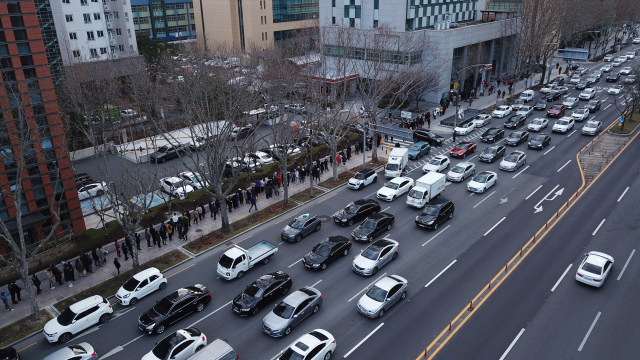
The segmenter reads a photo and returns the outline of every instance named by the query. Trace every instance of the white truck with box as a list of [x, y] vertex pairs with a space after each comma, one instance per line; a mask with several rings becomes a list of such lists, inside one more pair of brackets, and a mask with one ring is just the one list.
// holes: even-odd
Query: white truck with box
[[385, 167], [385, 178], [393, 178], [401, 176], [402, 172], [406, 167], [408, 163], [408, 148], [393, 148], [389, 156], [387, 165]]
[[269, 258], [275, 254], [278, 250], [277, 246], [265, 240], [264, 240], [247, 249], [245, 249], [237, 245], [227, 250], [219, 259], [217, 270], [218, 275], [227, 280], [230, 280], [236, 278], [242, 278], [246, 272], [258, 263], [268, 264]]
[[446, 182], [446, 175], [441, 173], [434, 172], [430, 172], [415, 181], [415, 185], [409, 192], [406, 202], [408, 205], [419, 208], [423, 208], [427, 204], [433, 199], [437, 197], [445, 190]]

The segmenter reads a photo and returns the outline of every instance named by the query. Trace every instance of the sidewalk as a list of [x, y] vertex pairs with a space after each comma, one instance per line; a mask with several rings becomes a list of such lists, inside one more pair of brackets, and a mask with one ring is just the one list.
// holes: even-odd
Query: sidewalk
[[[106, 266], [98, 268], [93, 267], [94, 273], [87, 273], [86, 278], [80, 278], [79, 274], [75, 272], [76, 280], [73, 284], [73, 287], [69, 287], [66, 282], [61, 286], [54, 282], [55, 289], [49, 289], [49, 285], [44, 272], [37, 273], [42, 282], [41, 287], [42, 291], [36, 298], [41, 309], [52, 311], [49, 307], [58, 302], [115, 276], [117, 272], [113, 264], [113, 259], [116, 255], [115, 246], [110, 244], [102, 247], [108, 251], [106, 258]], [[168, 242], [168, 245], [159, 248], [155, 246], [148, 248], [143, 235], [138, 256], [141, 264], [176, 249], [185, 252], [188, 256], [193, 257], [193, 255], [180, 247], [186, 243], [178, 239], [176, 234], [173, 241]], [[30, 308], [24, 291], [21, 292], [22, 301], [17, 304], [9, 304], [15, 311], [5, 313], [0, 319], [0, 328], [10, 324], [30, 315]], [[220, 218], [214, 221], [207, 208], [206, 218], [200, 222], [189, 227], [188, 238], [191, 241], [220, 228], [221, 224]], [[283, 199], [283, 192], [281, 188], [280, 195], [266, 200], [264, 193], [259, 194], [257, 204], [259, 209], [263, 209]], [[227, 215], [231, 223], [249, 215], [248, 209], [250, 205], [245, 204]], [[362, 155], [352, 155], [346, 166], [340, 165], [338, 169], [339, 174], [357, 166], [362, 166]], [[308, 177], [304, 183], [290, 183], [289, 190], [289, 196], [308, 189], [310, 185]], [[124, 272], [132, 268], [131, 258], [126, 262], [123, 255], [119, 260], [122, 266], [120, 270]], [[330, 165], [329, 172], [321, 173], [320, 180], [324, 181], [331, 177], [333, 172]], [[378, 148], [378, 154], [379, 158], [387, 158], [386, 153]], [[86, 221], [99, 225], [99, 221], [90, 217], [86, 217]], [[367, 161], [371, 160], [371, 151], [367, 151]], [[5, 284], [1, 289], [9, 294]], [[18, 285], [24, 289], [23, 284], [18, 280]], [[124, 239], [118, 240], [121, 244]], [[71, 260], [75, 263], [75, 258]]]

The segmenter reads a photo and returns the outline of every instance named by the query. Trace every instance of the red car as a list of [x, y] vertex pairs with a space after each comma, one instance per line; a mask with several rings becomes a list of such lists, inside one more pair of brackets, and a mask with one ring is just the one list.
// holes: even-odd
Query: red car
[[566, 110], [566, 106], [561, 104], [554, 104], [547, 112], [547, 116], [559, 117], [564, 116]]
[[472, 142], [461, 142], [456, 145], [450, 152], [450, 156], [453, 157], [465, 158], [468, 154], [475, 153], [476, 149], [476, 143]]

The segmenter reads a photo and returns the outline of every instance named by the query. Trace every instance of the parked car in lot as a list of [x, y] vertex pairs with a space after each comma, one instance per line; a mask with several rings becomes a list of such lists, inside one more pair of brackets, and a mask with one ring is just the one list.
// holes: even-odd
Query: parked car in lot
[[545, 118], [535, 118], [528, 124], [527, 129], [530, 131], [540, 132], [541, 131], [548, 126], [548, 120]]
[[347, 186], [351, 189], [361, 189], [370, 184], [377, 182], [377, 173], [372, 169], [365, 168], [360, 170], [348, 181]]
[[302, 259], [303, 265], [307, 268], [315, 270], [325, 270], [328, 264], [341, 257], [346, 257], [352, 246], [352, 242], [347, 238], [343, 236], [330, 236], [313, 247], [311, 251], [306, 254]]
[[187, 148], [183, 145], [176, 146], [168, 145], [164, 145], [159, 148], [153, 153], [149, 156], [150, 162], [159, 163], [164, 163], [168, 160], [182, 156], [186, 153]]
[[429, 204], [416, 216], [415, 221], [416, 225], [424, 228], [436, 230], [439, 225], [452, 218], [455, 210], [454, 204], [451, 200], [444, 198], [439, 198]]
[[467, 189], [472, 192], [479, 193], [483, 193], [497, 183], [497, 174], [494, 172], [488, 171], [484, 171], [477, 174], [467, 185]]
[[424, 141], [428, 143], [432, 146], [438, 146], [443, 144], [445, 140], [443, 137], [431, 131], [424, 129], [417, 129], [419, 130], [414, 130], [413, 135], [413, 141]]
[[438, 155], [433, 158], [426, 164], [424, 165], [422, 169], [423, 173], [431, 172], [432, 171], [439, 172], [448, 168], [450, 164], [450, 162], [449, 158], [443, 155]]
[[262, 276], [248, 285], [241, 293], [234, 298], [231, 305], [233, 313], [243, 316], [256, 316], [260, 310], [268, 306], [281, 296], [286, 295], [292, 286], [292, 280], [289, 275], [281, 271], [276, 271]]
[[277, 304], [273, 310], [263, 318], [263, 332], [272, 337], [282, 337], [290, 334], [293, 328], [310, 316], [318, 312], [323, 302], [322, 293], [313, 287], [307, 286], [290, 294]]
[[167, 177], [159, 180], [161, 190], [171, 195], [180, 199], [184, 199], [188, 193], [195, 191], [193, 187], [185, 183], [185, 181], [177, 177]]
[[382, 317], [387, 310], [396, 303], [406, 298], [406, 294], [409, 284], [406, 279], [397, 275], [388, 275], [378, 281], [368, 289], [368, 290], [360, 299], [357, 304], [357, 308], [360, 313], [371, 318]]
[[376, 194], [377, 198], [386, 201], [393, 201], [397, 198], [406, 193], [414, 186], [414, 179], [407, 177], [396, 177], [387, 182]]
[[575, 123], [574, 122], [573, 118], [569, 117], [562, 117], [562, 118], [556, 121], [552, 128], [552, 132], [555, 132], [566, 133], [572, 129], [573, 129]]
[[614, 258], [602, 252], [592, 251], [586, 254], [576, 273], [576, 280], [585, 284], [596, 287], [602, 287], [603, 284], [610, 272], [614, 263]]
[[[86, 342], [67, 346], [52, 353], [43, 358], [42, 360], [98, 360], [98, 355], [92, 346]], [[8, 354], [6, 354], [0, 349], [0, 359], [5, 360], [21, 360], [17, 352], [15, 352], [15, 356]], [[143, 360], [147, 360], [145, 357]]]
[[207, 338], [201, 331], [196, 328], [188, 328], [174, 332], [156, 344], [152, 351], [143, 356], [141, 360], [163, 360], [167, 359], [176, 360], [186, 360], [207, 346]]
[[598, 134], [602, 129], [602, 123], [599, 121], [593, 120], [589, 120], [591, 121], [586, 122], [581, 131], [581, 134], [586, 135], [592, 135], [594, 136]]
[[120, 288], [116, 294], [116, 301], [122, 305], [134, 305], [142, 298], [157, 290], [163, 290], [166, 288], [167, 280], [163, 274], [155, 267], [151, 267], [136, 274], [132, 277]]
[[471, 120], [471, 121], [477, 128], [482, 127], [487, 125], [491, 123], [491, 119], [492, 119], [491, 115], [485, 114], [479, 114], [474, 116]]
[[500, 161], [499, 167], [501, 170], [510, 171], [515, 171], [522, 166], [526, 165], [526, 154], [522, 151], [517, 150], [505, 156], [501, 162]]
[[[426, 142], [421, 141], [415, 143], [409, 147], [408, 155], [409, 159], [416, 160], [420, 159], [422, 156], [427, 155], [430, 153], [430, 145]], [[473, 127], [474, 130], [476, 128], [470, 123]]]
[[348, 204], [345, 208], [336, 212], [333, 217], [334, 218], [334, 222], [340, 225], [346, 225], [351, 226], [355, 222], [360, 221], [372, 214], [381, 211], [381, 205], [376, 200], [370, 199], [361, 199]]
[[487, 147], [480, 155], [479, 158], [480, 161], [485, 162], [491, 163], [495, 162], [498, 158], [504, 156], [505, 152], [505, 147], [502, 145], [495, 145]]
[[202, 189], [209, 186], [209, 182], [203, 178], [199, 173], [194, 173], [189, 171], [187, 172], [182, 172], [177, 175], [186, 184], [192, 186], [196, 190]]
[[360, 275], [371, 276], [377, 274], [378, 270], [387, 264], [391, 261], [396, 259], [398, 255], [399, 243], [396, 241], [388, 239], [380, 239], [371, 244], [366, 248], [362, 250], [360, 254], [356, 256], [352, 264], [352, 270]]
[[62, 312], [55, 318], [46, 323], [43, 330], [43, 334], [49, 343], [59, 342], [64, 343], [68, 342], [73, 336], [90, 327], [99, 323], [104, 324], [110, 320], [113, 310], [109, 301], [98, 295], [94, 295], [71, 305]]
[[382, 232], [389, 231], [395, 222], [395, 216], [389, 213], [381, 212], [380, 213], [372, 214], [350, 233], [354, 241], [360, 241], [371, 242], [373, 238], [381, 234]]
[[89, 198], [103, 195], [107, 186], [106, 182], [96, 182], [94, 183], [86, 183], [78, 188], [78, 200], [82, 201]]
[[310, 233], [319, 231], [321, 228], [321, 222], [318, 216], [313, 214], [307, 213], [299, 216], [290, 221], [281, 231], [281, 238], [289, 242], [300, 242], [303, 237], [310, 234]]
[[248, 124], [247, 125], [240, 127], [236, 127], [234, 128], [229, 136], [230, 141], [231, 140], [238, 140], [243, 139], [251, 135], [255, 130], [253, 126], [254, 125]]
[[321, 329], [316, 329], [300, 337], [289, 345], [290, 346], [277, 355], [277, 358], [273, 358], [273, 360], [294, 360], [298, 359], [303, 360], [328, 360], [335, 351], [336, 345], [336, 339], [328, 332]]
[[514, 131], [505, 139], [505, 143], [506, 145], [517, 146], [527, 141], [530, 134], [526, 131]]
[[306, 108], [304, 104], [288, 104], [284, 106], [285, 111], [297, 113], [304, 114], [307, 112]]
[[163, 333], [167, 327], [177, 322], [190, 314], [204, 310], [205, 305], [211, 301], [211, 295], [206, 286], [199, 284], [179, 289], [159, 300], [153, 307], [142, 314], [138, 320], [138, 326], [141, 331], [150, 334], [154, 333], [159, 334]]
[[494, 143], [499, 139], [505, 138], [504, 137], [505, 132], [502, 129], [495, 127], [487, 129], [481, 136], [480, 139], [483, 142], [490, 142]]

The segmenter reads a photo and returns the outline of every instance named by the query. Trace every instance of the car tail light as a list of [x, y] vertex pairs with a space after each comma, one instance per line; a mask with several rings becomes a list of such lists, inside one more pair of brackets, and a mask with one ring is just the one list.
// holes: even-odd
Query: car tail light
[[336, 342], [335, 338], [332, 342], [332, 343], [336, 343]]
[[209, 291], [205, 296], [211, 296]]
[[600, 282], [603, 280], [599, 279], [593, 279], [594, 282]]
[[96, 356], [98, 354], [94, 351], [92, 354], [92, 356]]
[[577, 273], [578, 276], [583, 277], [583, 275], [578, 272]]
[[165, 277], [164, 273], [163, 275], [162, 275], [164, 279]]
[[322, 298], [322, 294], [320, 294], [319, 298]]
[[206, 341], [206, 340], [205, 336], [202, 336], [202, 341]]

